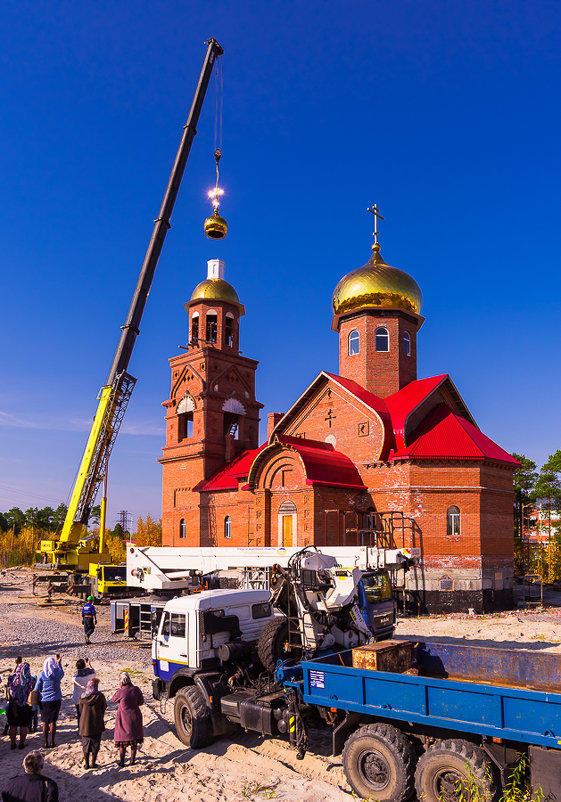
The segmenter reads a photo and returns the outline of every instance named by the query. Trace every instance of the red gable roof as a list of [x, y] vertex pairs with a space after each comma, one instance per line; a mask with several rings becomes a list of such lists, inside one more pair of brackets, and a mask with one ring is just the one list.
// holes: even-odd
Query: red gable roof
[[356, 467], [349, 457], [335, 450], [330, 443], [285, 435], [278, 435], [272, 443], [257, 456], [252, 465], [249, 480], [249, 487], [253, 485], [260, 463], [266, 460], [269, 453], [277, 453], [279, 449], [285, 446], [297, 452], [302, 460], [306, 476], [306, 484], [311, 485], [317, 484], [358, 489], [364, 489], [365, 486]]
[[445, 404], [439, 404], [431, 412], [418, 428], [411, 439], [412, 441], [408, 447], [399, 449], [391, 454], [390, 459], [434, 459], [491, 460], [516, 465], [520, 463], [485, 435], [471, 423], [454, 412]]
[[259, 448], [250, 450], [244, 452], [217, 472], [209, 479], [198, 484], [193, 490], [200, 492], [205, 491], [234, 490], [238, 490], [238, 480], [243, 479], [247, 477], [252, 463], [261, 450], [265, 448], [267, 444], [263, 444]]

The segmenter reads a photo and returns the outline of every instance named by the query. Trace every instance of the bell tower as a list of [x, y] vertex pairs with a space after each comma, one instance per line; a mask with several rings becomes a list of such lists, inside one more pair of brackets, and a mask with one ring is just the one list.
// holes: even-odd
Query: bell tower
[[198, 284], [185, 307], [188, 316], [187, 345], [181, 346], [183, 353], [169, 359], [171, 371], [171, 396], [162, 404], [166, 410], [166, 441], [160, 461], [163, 467], [162, 521], [164, 545], [205, 545], [205, 537], [202, 531], [197, 486], [244, 451], [258, 446], [259, 411], [263, 407], [255, 399], [255, 374], [258, 362], [240, 354], [239, 345], [240, 318], [246, 313], [234, 288], [225, 279], [225, 265], [220, 259], [208, 260], [207, 278]]

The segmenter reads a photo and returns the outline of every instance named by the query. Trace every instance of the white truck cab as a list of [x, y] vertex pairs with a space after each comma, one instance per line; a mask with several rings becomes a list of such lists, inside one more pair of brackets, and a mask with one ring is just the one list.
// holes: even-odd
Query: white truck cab
[[165, 605], [157, 631], [152, 639], [152, 659], [158, 695], [172, 697], [179, 688], [199, 673], [219, 669], [224, 659], [228, 659], [232, 648], [241, 642], [245, 644], [255, 643], [264, 627], [275, 615], [268, 590], [240, 590], [216, 589], [173, 599]]

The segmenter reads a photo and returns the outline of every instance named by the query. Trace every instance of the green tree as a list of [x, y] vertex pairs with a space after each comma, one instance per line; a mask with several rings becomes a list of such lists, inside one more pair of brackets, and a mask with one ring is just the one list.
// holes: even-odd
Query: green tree
[[522, 454], [513, 453], [513, 457], [521, 463], [519, 467], [514, 473], [513, 477], [514, 487], [514, 554], [515, 572], [521, 574], [529, 573], [530, 556], [527, 546], [524, 541], [524, 531], [528, 524], [529, 511], [532, 506], [531, 495], [537, 478], [536, 463]]
[[[548, 546], [542, 550], [542, 564], [539, 572], [543, 580], [551, 580], [555, 578], [552, 574], [550, 556], [551, 541], [556, 525], [552, 523], [552, 512], [557, 512], [561, 510], [561, 450], [557, 450], [542, 466], [530, 496], [533, 501], [538, 504], [541, 512], [546, 511]], [[543, 558], [547, 552], [547, 561]]]
[[14, 507], [9, 510], [5, 515], [9, 528], [13, 528], [16, 535], [26, 523], [26, 516], [20, 508]]
[[64, 523], [68, 509], [64, 503], [60, 503], [54, 511], [53, 516], [53, 524], [56, 530], [61, 529]]

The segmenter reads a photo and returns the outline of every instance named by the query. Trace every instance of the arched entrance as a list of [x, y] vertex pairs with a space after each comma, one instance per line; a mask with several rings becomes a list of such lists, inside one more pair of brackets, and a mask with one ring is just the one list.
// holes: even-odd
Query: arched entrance
[[280, 506], [278, 512], [278, 546], [291, 547], [297, 545], [297, 509], [295, 504], [290, 501], [285, 501]]

